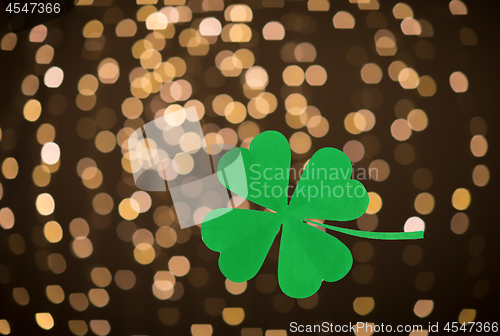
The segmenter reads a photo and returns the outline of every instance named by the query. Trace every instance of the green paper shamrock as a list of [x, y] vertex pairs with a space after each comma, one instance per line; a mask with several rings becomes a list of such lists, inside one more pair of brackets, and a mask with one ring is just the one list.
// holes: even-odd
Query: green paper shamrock
[[227, 189], [273, 212], [232, 208], [213, 209], [204, 219], [201, 228], [203, 240], [207, 247], [220, 253], [219, 267], [224, 276], [234, 282], [248, 281], [258, 273], [280, 229], [282, 233], [279, 251], [278, 280], [280, 287], [285, 294], [294, 298], [309, 297], [318, 291], [323, 281], [334, 282], [343, 278], [351, 270], [353, 259], [350, 250], [337, 238], [314, 227], [310, 223], [343, 233], [361, 237], [379, 239], [416, 239], [424, 237], [422, 232], [387, 233], [360, 231], [311, 222], [310, 218], [338, 221], [354, 220], [364, 214], [368, 206], [369, 199], [365, 188], [359, 181], [350, 179], [352, 168], [349, 158], [342, 152], [333, 148], [324, 148], [317, 151], [307, 164], [288, 204], [289, 182], [291, 158], [290, 145], [282, 134], [275, 131], [266, 131], [254, 138], [249, 149], [235, 148], [224, 155], [218, 165], [218, 178]]

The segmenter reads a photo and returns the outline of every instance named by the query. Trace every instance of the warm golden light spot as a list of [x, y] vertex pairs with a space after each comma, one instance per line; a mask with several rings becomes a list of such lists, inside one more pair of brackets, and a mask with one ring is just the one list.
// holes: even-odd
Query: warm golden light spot
[[3, 161], [1, 169], [2, 169], [2, 173], [6, 179], [13, 179], [17, 176], [19, 171], [19, 167], [16, 159], [11, 157], [8, 157]]
[[34, 99], [30, 99], [25, 105], [23, 111], [24, 118], [29, 121], [32, 122], [36, 121], [40, 116], [42, 111], [42, 107], [39, 101]]
[[467, 77], [462, 72], [458, 71], [453, 73], [450, 76], [450, 85], [453, 91], [457, 93], [462, 93], [467, 91], [468, 89], [468, 85], [469, 85]]
[[62, 239], [63, 235], [63, 231], [60, 225], [55, 221], [48, 221], [44, 226], [44, 234], [46, 239], [51, 243], [56, 243], [60, 241]]
[[311, 11], [329, 11], [330, 7], [330, 5], [329, 1], [325, 0], [308, 0], [308, 10]]
[[458, 318], [458, 322], [461, 324], [468, 324], [475, 321], [476, 315], [476, 310], [474, 309], [463, 309], [460, 313]]
[[459, 188], [454, 191], [454, 192], [452, 196], [452, 204], [455, 209], [460, 210], [464, 210], [468, 208], [470, 204], [471, 200], [471, 196], [469, 191], [467, 189], [463, 188]]
[[451, 230], [456, 234], [460, 235], [465, 233], [467, 230], [469, 226], [469, 219], [467, 215], [467, 214], [460, 212], [455, 214], [452, 218], [450, 225]]
[[39, 80], [37, 76], [33, 75], [29, 75], [23, 80], [22, 84], [21, 89], [24, 95], [31, 96], [33, 96], [38, 91], [39, 85]]
[[276, 21], [272, 21], [267, 23], [264, 27], [262, 31], [264, 39], [269, 40], [283, 40], [283, 39], [285, 35], [285, 30], [283, 26], [280, 22]]
[[286, 68], [283, 72], [283, 80], [287, 86], [301, 86], [304, 81], [304, 71], [300, 67], [295, 65], [291, 65]]
[[224, 16], [227, 21], [238, 22], [251, 22], [253, 17], [253, 14], [251, 9], [248, 5], [242, 4], [232, 4], [234, 5], [229, 5], [226, 9], [224, 13]]
[[[147, 192], [141, 191], [137, 191], [136, 193], [135, 191], [131, 198], [135, 200], [139, 205], [139, 211], [140, 213], [144, 213], [148, 211], [151, 207], [152, 203], [151, 197]], [[183, 150], [188, 151], [184, 146]], [[189, 134], [188, 132], [184, 135]], [[190, 134], [194, 134], [196, 133], [192, 133]]]
[[407, 66], [404, 62], [400, 61], [395, 61], [391, 63], [388, 69], [388, 71], [390, 78], [394, 81], [399, 81], [399, 74], [402, 70], [407, 68]]
[[174, 287], [176, 282], [175, 277], [171, 272], [165, 271], [157, 271], [154, 277], [153, 293], [158, 299], [163, 300], [169, 299], [174, 293]]
[[82, 182], [87, 188], [91, 189], [95, 189], [99, 187], [102, 183], [103, 179], [103, 177], [101, 172], [97, 167], [91, 166], [84, 169], [81, 175], [82, 181]]
[[304, 113], [307, 106], [307, 101], [305, 97], [301, 94], [297, 93], [293, 93], [288, 96], [285, 100], [285, 107], [288, 112], [289, 113], [293, 115], [301, 115]]
[[488, 143], [484, 136], [480, 135], [477, 135], [472, 138], [470, 145], [471, 151], [474, 156], [478, 157], [482, 157], [487, 154], [488, 148]]
[[312, 44], [307, 42], [303, 42], [295, 46], [294, 50], [293, 51], [295, 59], [299, 62], [313, 62], [316, 58], [317, 54], [316, 49]]
[[437, 87], [435, 82], [433, 78], [429, 76], [422, 76], [421, 78], [420, 76], [418, 87], [417, 85], [417, 90], [422, 97], [429, 97], [433, 96], [436, 92], [437, 91]]
[[122, 104], [122, 111], [123, 115], [129, 119], [135, 119], [139, 117], [142, 114], [143, 110], [143, 106], [142, 101], [134, 97], [130, 97], [130, 98], [125, 99]]
[[29, 40], [30, 42], [39, 43], [43, 42], [47, 36], [47, 34], [48, 30], [46, 26], [42, 25], [37, 25], [31, 29], [29, 36]]
[[87, 237], [90, 231], [88, 223], [82, 218], [76, 218], [71, 221], [69, 225], [69, 229], [71, 234], [74, 238], [83, 237]]
[[327, 73], [326, 71], [322, 66], [318, 65], [312, 65], [306, 70], [305, 77], [308, 84], [312, 86], [319, 86], [324, 85], [327, 79]]
[[19, 288], [14, 288], [12, 293], [13, 295], [13, 297], [17, 304], [24, 306], [28, 304], [30, 300], [30, 298], [29, 294], [26, 289], [22, 287], [17, 287]]
[[377, 160], [373, 160], [368, 169], [370, 178], [374, 180], [379, 182], [383, 181], [387, 179], [390, 173], [390, 167], [386, 161], [379, 159]]
[[90, 240], [86, 237], [81, 236], [74, 239], [71, 245], [72, 250], [76, 257], [81, 258], [81, 259], [89, 257], [92, 254], [93, 250], [93, 246]]
[[213, 334], [213, 329], [211, 325], [209, 324], [193, 324], [191, 327], [191, 335], [194, 336], [212, 336]]
[[413, 17], [413, 11], [410, 6], [404, 3], [400, 2], [393, 7], [393, 14], [396, 19], [414, 18]]
[[433, 196], [431, 194], [427, 193], [420, 193], [416, 198], [414, 204], [415, 210], [419, 213], [423, 215], [426, 215], [432, 212], [434, 208], [435, 204], [435, 200]]
[[98, 20], [92, 20], [87, 23], [84, 27], [82, 32], [84, 37], [87, 38], [100, 38], [103, 33], [104, 27], [102, 23]]
[[346, 143], [343, 148], [343, 152], [348, 156], [352, 163], [353, 162], [359, 162], [364, 156], [365, 152], [363, 144], [360, 142], [355, 140], [351, 140]]
[[143, 39], [136, 41], [132, 47], [132, 54], [134, 58], [139, 59], [143, 53], [147, 50], [154, 49], [153, 43], [148, 40]]
[[296, 132], [291, 136], [290, 141], [290, 146], [293, 152], [297, 153], [298, 154], [304, 154], [308, 152], [311, 148], [312, 143], [309, 135], [303, 132]]
[[407, 121], [403, 119], [397, 119], [392, 123], [391, 128], [391, 133], [394, 138], [399, 141], [404, 141], [408, 139], [411, 135], [412, 134], [412, 130], [409, 126]]
[[56, 133], [55, 128], [50, 124], [42, 124], [38, 129], [36, 134], [37, 140], [39, 144], [44, 145], [45, 143], [54, 141]]
[[298, 129], [303, 128], [307, 120], [307, 114], [303, 113], [299, 115], [294, 115], [288, 112], [285, 115], [285, 119], [288, 126], [294, 129]]
[[368, 63], [363, 66], [361, 70], [361, 77], [363, 81], [367, 84], [378, 84], [381, 80], [383, 75], [382, 71], [378, 65], [374, 63]]
[[130, 19], [124, 19], [117, 24], [115, 31], [117, 36], [120, 37], [132, 37], [136, 34], [137, 30], [137, 27], [136, 22]]
[[95, 212], [101, 215], [106, 215], [110, 213], [112, 211], [114, 203], [112, 198], [109, 194], [105, 193], [98, 193], [93, 199], [92, 204]]
[[434, 306], [434, 301], [432, 300], [418, 300], [415, 305], [414, 307], [414, 311], [415, 315], [421, 318], [424, 318], [428, 316], [432, 313]]
[[49, 165], [53, 165], [59, 161], [61, 152], [59, 147], [56, 143], [52, 142], [47, 142], [42, 146], [41, 155], [42, 161]]
[[35, 57], [36, 62], [39, 64], [49, 64], [52, 60], [54, 56], [54, 48], [49, 45], [44, 45], [37, 50]]
[[159, 68], [162, 62], [162, 58], [161, 54], [157, 50], [151, 49], [147, 49], [141, 54], [140, 58], [141, 66], [146, 69], [154, 69]]
[[252, 121], [245, 121], [238, 126], [238, 136], [242, 141], [246, 139], [251, 137], [252, 138], [256, 136], [260, 133], [260, 130], [258, 124]]
[[476, 186], [482, 187], [488, 184], [488, 183], [490, 179], [490, 173], [488, 167], [484, 165], [478, 165], [474, 168], [472, 176], [473, 180], [473, 181]]
[[64, 272], [66, 269], [66, 265], [67, 267], [66, 261], [63, 255], [58, 253], [51, 253], [47, 258], [47, 263], [49, 268], [52, 272], [56, 274], [60, 274]]
[[[175, 155], [174, 159], [173, 159], [176, 164], [174, 167], [175, 172], [182, 175], [186, 175], [188, 174], [193, 170], [194, 166], [194, 160], [192, 156], [186, 153], [180, 153]], [[137, 201], [136, 203], [137, 205], [137, 209], [140, 210], [140, 206], [139, 208]], [[207, 142], [210, 143], [212, 142]]]
[[124, 290], [129, 290], [134, 287], [136, 280], [136, 278], [133, 272], [129, 270], [120, 270], [116, 272], [115, 277], [115, 282], [120, 289]]
[[[319, 138], [323, 137], [328, 133], [329, 129], [329, 124], [327, 119], [321, 116], [317, 115], [315, 115], [310, 118], [307, 123], [307, 128], [310, 135], [314, 137]], [[302, 117], [302, 115], [299, 116]]]
[[219, 36], [221, 33], [222, 27], [220, 21], [218, 20], [214, 17], [209, 17], [202, 20], [199, 27], [200, 34], [203, 36]]
[[419, 22], [413, 18], [405, 18], [401, 23], [401, 29], [404, 35], [420, 35], [422, 32], [422, 28]]
[[46, 295], [49, 300], [53, 303], [55, 304], [59, 304], [64, 301], [65, 295], [63, 290], [61, 286], [57, 285], [50, 285], [46, 287]]
[[418, 74], [414, 69], [410, 68], [406, 68], [402, 70], [401, 70], [398, 76], [398, 82], [399, 80], [401, 86], [405, 89], [414, 89], [418, 87], [420, 82], [420, 79]]
[[242, 323], [245, 317], [245, 311], [241, 308], [224, 308], [222, 312], [222, 316], [224, 321], [229, 325], [233, 326], [238, 325]]
[[7, 33], [2, 39], [0, 43], [0, 46], [2, 50], [6, 51], [10, 51], [14, 49], [17, 43], [17, 35], [14, 33]]
[[149, 230], [145, 229], [139, 229], [132, 235], [132, 240], [135, 246], [137, 246], [142, 243], [144, 243], [152, 246], [154, 242], [154, 238], [152, 234]]
[[362, 316], [368, 315], [368, 314], [372, 312], [375, 306], [375, 302], [373, 298], [371, 297], [358, 297], [354, 300], [353, 305], [354, 311], [358, 314]]
[[49, 330], [53, 328], [54, 324], [54, 320], [51, 314], [49, 313], [37, 313], [35, 316], [37, 324], [43, 329], [45, 330]]
[[459, 0], [453, 0], [449, 3], [449, 7], [450, 11], [453, 15], [466, 15], [468, 14], [468, 10], [467, 7], [464, 2], [463, 2]]
[[126, 198], [121, 201], [118, 208], [120, 216], [125, 219], [128, 220], [134, 220], [139, 214], [140, 207], [138, 203], [134, 199], [128, 198]]
[[[356, 112], [352, 112], [348, 114], [344, 120], [344, 126], [347, 131], [352, 134], [358, 134], [362, 133], [363, 129], [358, 128], [355, 122], [355, 117], [357, 113]], [[362, 126], [366, 125], [366, 122], [358, 117], [358, 126]]]
[[160, 12], [154, 12], [147, 16], [146, 22], [146, 26], [148, 30], [165, 30], [169, 22], [167, 17], [164, 13]]
[[252, 35], [252, 31], [248, 25], [241, 23], [235, 24], [227, 24], [223, 29], [221, 35], [223, 42], [238, 42], [242, 43], [251, 41]]
[[375, 214], [379, 212], [382, 206], [382, 198], [375, 192], [368, 192], [369, 199], [369, 203], [368, 207], [366, 211], [367, 214]]
[[409, 113], [407, 118], [409, 127], [414, 131], [423, 131], [428, 125], [428, 119], [426, 113], [422, 110], [418, 109], [414, 109], [416, 110], [413, 110]]
[[180, 277], [184, 276], [188, 273], [190, 269], [190, 265], [189, 261], [186, 257], [182, 256], [173, 256], [169, 261], [168, 265], [169, 269], [175, 276]]
[[158, 229], [155, 235], [156, 238], [156, 242], [162, 247], [167, 248], [171, 247], [176, 243], [177, 239], [177, 234], [175, 230], [167, 226], [163, 226]]
[[239, 102], [231, 102], [226, 106], [225, 111], [225, 116], [228, 121], [234, 124], [238, 124], [245, 120], [247, 113], [245, 105]]
[[90, 327], [94, 334], [98, 335], [99, 336], [105, 336], [109, 334], [111, 330], [111, 326], [108, 321], [104, 320], [91, 320], [90, 323]]
[[250, 68], [249, 68], [245, 74], [245, 80], [247, 85], [251, 88], [255, 90], [263, 89], [267, 86], [268, 82], [268, 75], [265, 69], [259, 66], [254, 66]]
[[247, 69], [253, 66], [255, 62], [255, 57], [253, 53], [253, 52], [248, 49], [238, 49], [234, 54], [234, 55], [241, 63], [241, 65], [243, 69]]
[[95, 306], [99, 308], [105, 307], [109, 302], [109, 295], [105, 289], [100, 288], [98, 289], [91, 289], [88, 294], [89, 299], [91, 303]]
[[55, 209], [55, 202], [53, 198], [50, 194], [46, 193], [45, 193], [38, 195], [36, 201], [36, 207], [38, 211], [41, 215], [47, 216], [53, 213]]
[[[70, 330], [74, 335], [79, 336], [83, 336], [87, 334], [88, 332], [88, 328], [86, 322], [82, 320], [72, 320], [68, 321], [68, 326]], [[78, 2], [81, 3], [82, 1]]]
[[116, 140], [115, 136], [112, 132], [108, 131], [103, 131], [99, 133], [98, 133], [95, 139], [95, 144], [97, 149], [102, 152], [104, 153], [108, 153], [112, 151], [115, 148], [116, 144]]
[[96, 77], [92, 75], [88, 74], [83, 76], [82, 76], [78, 83], [78, 90], [82, 95], [87, 96], [91, 96], [95, 94], [98, 88], [99, 83]]
[[12, 228], [14, 224], [15, 220], [14, 214], [10, 208], [5, 207], [0, 210], [0, 225], [3, 229], [7, 230]]
[[225, 286], [227, 291], [232, 294], [235, 295], [239, 295], [243, 293], [247, 288], [247, 282], [243, 282], [239, 283], [233, 282], [228, 279], [226, 279], [225, 282]]
[[64, 78], [64, 74], [63, 70], [58, 67], [53, 67], [49, 68], [46, 72], [44, 76], [44, 82], [47, 87], [52, 88], [58, 88], [62, 83]]
[[374, 127], [375, 123], [375, 115], [370, 111], [366, 109], [362, 109], [355, 113], [353, 119], [355, 127], [360, 130], [366, 132], [370, 131]]
[[149, 264], [155, 259], [156, 255], [154, 248], [150, 245], [145, 243], [140, 243], [135, 247], [134, 252], [134, 257], [136, 261], [140, 264], [145, 265]]
[[349, 13], [345, 11], [339, 11], [334, 15], [333, 20], [333, 24], [335, 28], [340, 29], [350, 29], [354, 28], [355, 24], [355, 20], [353, 16]]

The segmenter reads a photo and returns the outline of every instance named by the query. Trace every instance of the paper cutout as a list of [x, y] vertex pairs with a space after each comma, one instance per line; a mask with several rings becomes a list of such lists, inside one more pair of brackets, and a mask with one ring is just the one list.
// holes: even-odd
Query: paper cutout
[[289, 143], [281, 133], [274, 131], [266, 131], [254, 138], [249, 149], [234, 148], [222, 157], [218, 166], [218, 178], [228, 190], [274, 212], [240, 209], [215, 209], [204, 218], [201, 229], [203, 240], [207, 247], [220, 253], [219, 268], [226, 278], [234, 282], [248, 281], [258, 273], [280, 229], [282, 233], [280, 244], [278, 268], [278, 281], [283, 293], [294, 298], [309, 297], [318, 291], [323, 281], [334, 282], [343, 278], [351, 269], [353, 261], [351, 252], [339, 239], [312, 226], [312, 224], [342, 233], [365, 238], [394, 240], [423, 238], [423, 232], [368, 232], [315, 223], [308, 219], [317, 218], [336, 221], [347, 221], [355, 219], [364, 214], [368, 206], [369, 199], [365, 188], [359, 181], [351, 180], [352, 167], [349, 158], [342, 152], [333, 148], [324, 148], [316, 152], [306, 166], [288, 204], [288, 197], [291, 155]]

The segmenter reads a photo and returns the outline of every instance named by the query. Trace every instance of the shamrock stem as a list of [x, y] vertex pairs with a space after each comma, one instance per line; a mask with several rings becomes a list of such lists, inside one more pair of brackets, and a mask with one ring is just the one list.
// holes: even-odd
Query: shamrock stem
[[405, 232], [377, 232], [363, 231], [345, 228], [338, 227], [331, 225], [329, 225], [318, 223], [306, 219], [303, 221], [322, 227], [335, 231], [353, 236], [364, 238], [384, 240], [406, 240], [423, 239], [424, 235], [423, 231]]

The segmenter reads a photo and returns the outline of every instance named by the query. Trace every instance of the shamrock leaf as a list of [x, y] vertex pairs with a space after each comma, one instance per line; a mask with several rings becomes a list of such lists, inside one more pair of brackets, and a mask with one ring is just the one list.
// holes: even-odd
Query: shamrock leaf
[[373, 239], [416, 239], [424, 237], [422, 232], [389, 233], [383, 232], [366, 232], [311, 222], [311, 218], [339, 221], [348, 221], [359, 217], [365, 213], [368, 205], [368, 195], [361, 182], [350, 179], [352, 168], [350, 161], [345, 154], [335, 148], [324, 148], [316, 152], [308, 163], [288, 205], [288, 199], [291, 156], [289, 144], [281, 132], [267, 131], [254, 138], [249, 149], [236, 148], [225, 154], [218, 164], [218, 179], [227, 189], [274, 212], [238, 209], [217, 209], [210, 212], [204, 219], [201, 227], [203, 240], [209, 248], [220, 253], [219, 268], [228, 279], [235, 282], [248, 281], [258, 273], [278, 232], [282, 229], [279, 254], [278, 279], [281, 290], [290, 297], [299, 298], [309, 297], [318, 291], [323, 281], [332, 282], [340, 280], [350, 271], [353, 261], [350, 251], [339, 239], [314, 227], [310, 223], [346, 234]]
[[309, 297], [318, 291], [323, 280], [331, 282], [337, 281], [341, 279], [348, 273], [352, 266], [353, 260], [350, 250], [337, 238], [319, 230], [298, 220], [294, 220], [283, 224], [283, 228], [279, 253], [278, 276], [278, 282], [283, 292], [290, 297], [299, 298]]
[[[204, 234], [204, 241], [208, 248], [221, 253], [219, 260], [219, 267], [224, 276], [234, 282], [244, 282], [254, 277], [260, 269], [275, 238], [279, 230], [280, 226], [278, 215], [275, 213], [242, 209], [217, 209], [210, 212], [205, 218], [202, 225], [202, 230]], [[245, 263], [244, 267], [241, 267], [243, 261]], [[246, 221], [249, 225], [243, 225]]]

